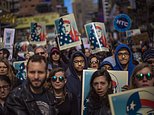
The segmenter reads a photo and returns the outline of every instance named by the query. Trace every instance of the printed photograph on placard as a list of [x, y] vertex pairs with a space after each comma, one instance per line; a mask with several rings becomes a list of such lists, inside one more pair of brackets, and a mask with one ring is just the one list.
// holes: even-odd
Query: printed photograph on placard
[[41, 45], [45, 45], [46, 43], [46, 27], [44, 23], [40, 23], [32, 22], [31, 25], [31, 32], [30, 43], [32, 44], [36, 44], [36, 45], [40, 44]]
[[56, 32], [58, 44], [60, 50], [63, 50], [68, 48], [73, 47], [80, 45], [81, 45], [81, 41], [80, 34], [78, 30], [74, 16], [74, 14], [71, 14], [63, 16], [56, 20], [55, 21]]
[[[82, 106], [81, 115], [86, 115], [86, 112], [85, 112], [88, 100], [89, 93], [90, 89], [90, 81], [93, 74], [96, 70], [94, 69], [90, 69], [88, 70], [83, 70], [83, 74], [82, 83], [83, 84], [82, 89], [82, 103], [81, 108]], [[128, 85], [128, 72], [126, 71], [110, 71], [112, 70], [108, 71], [112, 79], [113, 94], [114, 93], [118, 93], [122, 91], [122, 87], [126, 85]]]
[[109, 100], [111, 109], [112, 115], [154, 115], [154, 95], [153, 90], [154, 92], [154, 87], [148, 87], [144, 88], [139, 88], [126, 91], [114, 94], [110, 94], [109, 96]]
[[15, 47], [17, 52], [19, 52], [24, 53], [28, 51], [28, 47], [29, 43], [28, 41], [23, 41], [19, 42], [16, 42]]
[[120, 71], [108, 70], [108, 72], [109, 72], [112, 79], [112, 85], [114, 94], [115, 93], [121, 92], [123, 87], [127, 85], [128, 87], [128, 71]]
[[12, 48], [13, 46], [14, 41], [15, 29], [7, 28], [5, 28], [4, 31], [4, 47], [7, 48]]
[[21, 80], [25, 80], [26, 78], [26, 67], [27, 61], [16, 61], [18, 62], [13, 62], [13, 66], [17, 72], [16, 75], [17, 78]]
[[94, 53], [92, 54], [97, 53], [101, 51], [109, 51], [108, 46], [109, 48], [107, 40], [107, 36], [105, 27], [104, 23], [96, 22], [92, 22], [94, 23], [91, 23], [84, 25], [87, 36], [89, 39], [89, 41], [91, 45], [92, 53]]

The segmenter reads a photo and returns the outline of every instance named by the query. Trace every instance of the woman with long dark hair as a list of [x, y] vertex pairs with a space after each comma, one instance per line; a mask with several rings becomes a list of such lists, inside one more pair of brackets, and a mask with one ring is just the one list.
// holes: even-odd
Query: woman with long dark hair
[[88, 100], [86, 106], [87, 106], [86, 109], [86, 115], [111, 115], [110, 106], [109, 108], [108, 94], [112, 94], [113, 93], [112, 86], [112, 81], [111, 77], [108, 72], [108, 71], [104, 69], [100, 69], [102, 70], [99, 70], [93, 73], [90, 83], [90, 90]]

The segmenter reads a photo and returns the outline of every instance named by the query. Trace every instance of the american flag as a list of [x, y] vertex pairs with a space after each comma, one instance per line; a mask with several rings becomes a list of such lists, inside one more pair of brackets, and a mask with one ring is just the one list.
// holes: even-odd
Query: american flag
[[[136, 114], [142, 115], [142, 114], [145, 115], [145, 114], [148, 115], [154, 115], [154, 95], [149, 92], [145, 91], [139, 91], [141, 92], [136, 92], [131, 95], [128, 100], [127, 103], [126, 109], [127, 115], [138, 115]], [[141, 109], [144, 109], [144, 113], [146, 109], [146, 111], [148, 113], [145, 113], [143, 114], [143, 110], [141, 113]], [[140, 113], [139, 111], [140, 109]]]
[[92, 49], [95, 49], [100, 47], [100, 45], [97, 40], [95, 26], [93, 25], [91, 25], [90, 30], [90, 36], [89, 36], [91, 47], [92, 45]]
[[[38, 42], [46, 40], [45, 39], [45, 33], [43, 31], [43, 25], [41, 25], [37, 23], [31, 23], [31, 41], [34, 41]], [[36, 28], [39, 26], [41, 26], [42, 31], [38, 36], [36, 33]]]
[[59, 41], [59, 45], [62, 46], [65, 44], [68, 44], [73, 42], [72, 38], [71, 38], [70, 34], [65, 34], [64, 32], [64, 28], [63, 23], [64, 25], [63, 18], [60, 18], [59, 21], [58, 28], [58, 32], [59, 36], [58, 34]]

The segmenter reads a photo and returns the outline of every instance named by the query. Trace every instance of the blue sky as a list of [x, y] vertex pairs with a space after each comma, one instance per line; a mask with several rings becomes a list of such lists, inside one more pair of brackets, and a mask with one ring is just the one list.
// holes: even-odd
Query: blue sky
[[72, 0], [64, 0], [64, 6], [66, 6], [68, 10], [68, 13], [73, 13], [72, 6]]

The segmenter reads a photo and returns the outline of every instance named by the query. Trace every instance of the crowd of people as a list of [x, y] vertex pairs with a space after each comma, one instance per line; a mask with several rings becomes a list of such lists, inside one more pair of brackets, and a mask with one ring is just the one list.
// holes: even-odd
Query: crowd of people
[[100, 52], [95, 54], [91, 54], [91, 48], [82, 48], [81, 50], [77, 50], [75, 47], [60, 51], [58, 47], [54, 47], [48, 52], [44, 46], [36, 46], [33, 51], [34, 55], [28, 55], [29, 51], [25, 53], [24, 58], [16, 58], [16, 61], [27, 61], [26, 70], [26, 80], [22, 81], [17, 78], [17, 72], [8, 58], [9, 58], [10, 52], [5, 48], [0, 48], [0, 115], [80, 115], [81, 113], [82, 84], [83, 72], [84, 69], [96, 69], [91, 78], [90, 85], [89, 83], [90, 88], [89, 97], [88, 96], [89, 101], [87, 102], [86, 115], [111, 115], [111, 111], [108, 98], [108, 95], [113, 93], [111, 76], [107, 70], [128, 71], [128, 86], [124, 87], [128, 90], [144, 87], [154, 86], [154, 48], [150, 47], [144, 51], [140, 48], [142, 59], [138, 61], [134, 59], [134, 53], [131, 47], [126, 44], [117, 43], [110, 47], [109, 53], [104, 52]]

